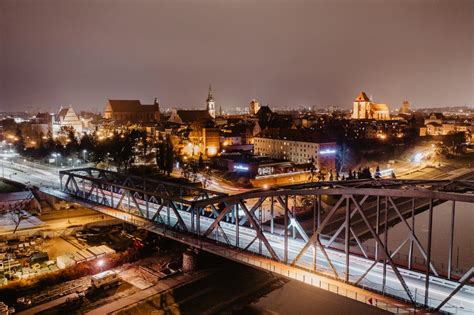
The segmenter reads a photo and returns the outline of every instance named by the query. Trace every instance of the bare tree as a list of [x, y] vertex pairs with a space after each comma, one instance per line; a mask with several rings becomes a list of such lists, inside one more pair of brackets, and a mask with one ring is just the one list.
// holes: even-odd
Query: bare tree
[[26, 216], [25, 211], [27, 205], [34, 197], [33, 193], [30, 190], [29, 193], [22, 201], [16, 203], [10, 208], [3, 211], [4, 214], [8, 214], [9, 217], [11, 221], [15, 224], [15, 228], [14, 229], [13, 234], [15, 234], [17, 230], [23, 219], [27, 218], [27, 214]]

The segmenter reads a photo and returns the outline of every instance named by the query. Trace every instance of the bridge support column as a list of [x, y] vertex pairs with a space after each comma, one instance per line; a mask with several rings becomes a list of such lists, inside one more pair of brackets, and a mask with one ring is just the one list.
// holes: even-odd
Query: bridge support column
[[191, 224], [191, 233], [195, 233], [195, 210], [194, 206], [191, 206], [190, 208]]
[[[319, 197], [321, 196], [313, 196], [313, 236], [316, 232], [316, 230], [319, 226]], [[317, 258], [316, 245], [315, 247], [313, 243], [313, 249], [312, 253], [313, 257], [313, 270], [315, 271], [317, 268]]]
[[235, 221], [236, 231], [236, 247], [239, 247], [239, 224], [240, 226], [239, 217], [239, 208], [238, 204], [235, 204], [234, 206], [234, 210], [236, 222]]
[[347, 282], [349, 282], [349, 270], [350, 272], [349, 263], [349, 251], [350, 231], [350, 202], [349, 198], [346, 198], [346, 208], [345, 229], [345, 255], [346, 253], [345, 262], [346, 267], [345, 280]]
[[[377, 235], [379, 235], [380, 217], [380, 196], [377, 196], [376, 215], [376, 228], [375, 230]], [[376, 241], [375, 248], [375, 261], [378, 261], [379, 257], [378, 254], [379, 246], [379, 245]]]
[[114, 188], [112, 185], [110, 189], [111, 206], [113, 209], [114, 207]]
[[145, 203], [146, 211], [146, 218], [149, 219], [149, 199], [147, 195], [148, 194], [144, 194]]
[[270, 212], [271, 220], [270, 224], [271, 234], [275, 233], [274, 232], [274, 198], [272, 195], [271, 200], [271, 205]]
[[[408, 259], [408, 269], [412, 270], [413, 250], [413, 238], [410, 238], [409, 248]], [[415, 232], [415, 198], [412, 198], [412, 207], [411, 211], [412, 227], [413, 232]]]
[[167, 225], [170, 226], [171, 226], [170, 217], [170, 201], [168, 201], [166, 209], [167, 210], [166, 214], [167, 212]]
[[284, 262], [287, 263], [288, 263], [288, 197], [287, 195], [285, 199], [284, 216]]
[[201, 208], [197, 208], [196, 211], [196, 232], [195, 232], [197, 235], [198, 236], [202, 235], [200, 233], [200, 218]]
[[[390, 252], [388, 249], [388, 208], [389, 210], [388, 203], [388, 197], [385, 197], [385, 211], [384, 216], [385, 214], [384, 221], [384, 244], [383, 246], [388, 254], [390, 254]], [[386, 281], [387, 265], [387, 259], [385, 258], [383, 262], [383, 269], [382, 290], [383, 295], [385, 292]]]
[[425, 306], [428, 306], [429, 294], [429, 281], [430, 273], [431, 257], [432, 235], [433, 210], [433, 199], [430, 199], [428, 224], [428, 234], [427, 239], [428, 237], [427, 246], [427, 255], [426, 264], [425, 285], [425, 297], [424, 302]]
[[[262, 215], [262, 206], [260, 206], [258, 212], [259, 210], [259, 215], [258, 219], [259, 221], [259, 225], [262, 230], [263, 233]], [[261, 256], [262, 252], [262, 241], [259, 237], [259, 253]]]
[[[296, 213], [297, 201], [296, 194], [293, 199], [293, 205], [292, 216], [295, 221], [296, 219]], [[295, 239], [296, 237], [296, 228], [294, 224], [292, 222], [292, 238]]]
[[455, 213], [455, 202], [454, 200], [452, 201], [451, 216], [450, 233], [450, 237], [448, 255], [448, 279], [451, 279], [452, 265], [453, 248], [454, 234]]

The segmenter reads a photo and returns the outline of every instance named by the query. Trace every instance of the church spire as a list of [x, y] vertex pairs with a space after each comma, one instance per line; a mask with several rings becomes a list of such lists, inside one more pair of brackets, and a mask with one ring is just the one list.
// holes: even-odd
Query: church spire
[[208, 102], [213, 101], [213, 97], [212, 92], [211, 84], [209, 84], [208, 96], [206, 101]]
[[212, 118], [216, 118], [215, 102], [213, 98], [211, 84], [209, 84], [208, 96], [206, 102], [206, 108]]

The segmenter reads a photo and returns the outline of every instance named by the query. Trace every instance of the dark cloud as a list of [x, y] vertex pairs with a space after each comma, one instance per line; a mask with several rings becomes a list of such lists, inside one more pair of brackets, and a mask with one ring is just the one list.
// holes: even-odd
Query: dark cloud
[[214, 86], [216, 101], [224, 107], [245, 106], [254, 97], [276, 106], [324, 105], [331, 104], [349, 106], [358, 91], [363, 89], [377, 100], [397, 107], [406, 98], [416, 106], [473, 105], [473, 63], [474, 1], [466, 0], [367, 0], [271, 1], [267, 0], [241, 1], [182, 0], [158, 1], [130, 0], [125, 1], [91, 0], [0, 0], [0, 110], [49, 108], [70, 104], [83, 108], [101, 108], [107, 98], [137, 98], [150, 102], [156, 96], [164, 107], [203, 107], [209, 81]]

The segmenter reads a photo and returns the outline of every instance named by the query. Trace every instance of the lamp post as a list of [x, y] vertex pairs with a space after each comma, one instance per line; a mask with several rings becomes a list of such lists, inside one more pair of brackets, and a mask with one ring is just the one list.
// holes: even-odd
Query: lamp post
[[52, 156], [54, 157], [56, 166], [58, 167], [58, 158], [62, 156], [61, 155], [60, 153], [53, 153]]
[[5, 178], [4, 168], [4, 164], [7, 159], [6, 157], [3, 158], [2, 167], [2, 177]]

